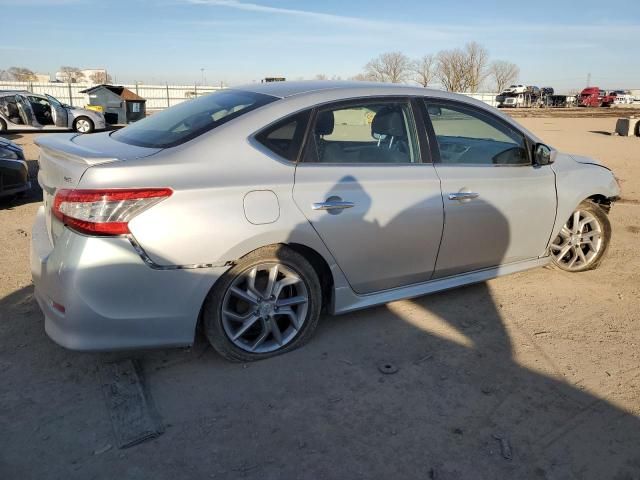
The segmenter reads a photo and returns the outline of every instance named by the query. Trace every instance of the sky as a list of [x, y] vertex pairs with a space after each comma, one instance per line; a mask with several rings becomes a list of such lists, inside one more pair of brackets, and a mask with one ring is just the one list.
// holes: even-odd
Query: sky
[[507, 60], [520, 66], [520, 82], [564, 90], [583, 88], [590, 73], [591, 84], [605, 89], [640, 88], [640, 0], [619, 0], [613, 4], [589, 0], [572, 1], [556, 0], [474, 2], [469, 0], [432, 1], [428, 0], [325, 0], [319, 1], [249, 0], [0, 0], [0, 9], [3, 13], [0, 67], [23, 66], [39, 73], [54, 73], [62, 64], [86, 68], [106, 68], [118, 83], [175, 83], [239, 84], [257, 81], [268, 76], [283, 76], [289, 79], [312, 79], [318, 74], [348, 78], [361, 72], [367, 61], [386, 51], [400, 51], [413, 58], [445, 49], [463, 47], [466, 42], [475, 41], [486, 47], [492, 60]]

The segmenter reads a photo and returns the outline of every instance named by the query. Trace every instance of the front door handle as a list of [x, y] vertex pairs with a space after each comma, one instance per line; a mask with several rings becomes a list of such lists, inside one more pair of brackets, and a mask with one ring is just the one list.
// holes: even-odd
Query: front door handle
[[448, 196], [449, 200], [456, 201], [466, 201], [474, 199], [480, 196], [478, 195], [480, 194], [473, 192], [457, 192], [455, 193], [450, 193]]
[[312, 210], [341, 210], [351, 208], [356, 205], [352, 202], [344, 201], [328, 200], [324, 202], [312, 203]]

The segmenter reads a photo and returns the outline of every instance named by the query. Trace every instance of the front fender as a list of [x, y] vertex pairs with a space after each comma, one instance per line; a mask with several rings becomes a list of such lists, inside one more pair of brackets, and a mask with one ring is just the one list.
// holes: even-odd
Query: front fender
[[619, 186], [612, 171], [594, 161], [590, 163], [580, 162], [566, 154], [558, 154], [556, 161], [552, 166], [556, 174], [557, 204], [556, 220], [551, 238], [553, 240], [579, 204], [586, 199], [595, 196], [602, 196], [606, 198], [614, 198], [620, 195]]

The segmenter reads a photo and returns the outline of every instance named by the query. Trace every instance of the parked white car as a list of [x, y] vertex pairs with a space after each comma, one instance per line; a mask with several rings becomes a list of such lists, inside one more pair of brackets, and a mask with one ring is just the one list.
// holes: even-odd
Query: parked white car
[[0, 132], [11, 130], [73, 130], [80, 133], [90, 133], [96, 130], [106, 129], [105, 117], [102, 113], [86, 109], [69, 106], [62, 103], [50, 95], [41, 95], [23, 91], [0, 91]]
[[512, 85], [505, 89], [503, 93], [525, 93], [527, 89], [528, 88], [524, 85], [520, 84], [516, 85]]
[[628, 94], [617, 94], [613, 102], [614, 105], [623, 105], [630, 104], [634, 103], [634, 97]]

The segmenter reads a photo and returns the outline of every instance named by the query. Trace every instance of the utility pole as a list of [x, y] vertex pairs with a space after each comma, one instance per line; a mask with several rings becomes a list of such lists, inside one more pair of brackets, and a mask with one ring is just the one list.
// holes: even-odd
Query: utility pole
[[202, 68], [200, 69], [201, 71], [201, 85], [204, 85], [205, 81], [204, 83], [204, 70], [206, 69]]
[[590, 71], [587, 75], [587, 82], [586, 87], [589, 87], [591, 83], [591, 74]]

